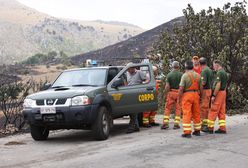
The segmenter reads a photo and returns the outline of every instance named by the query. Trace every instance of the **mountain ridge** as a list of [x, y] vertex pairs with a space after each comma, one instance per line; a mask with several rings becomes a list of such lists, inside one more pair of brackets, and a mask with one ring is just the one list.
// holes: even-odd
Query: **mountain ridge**
[[130, 25], [127, 22], [124, 26], [121, 21], [118, 26], [117, 22], [110, 24], [112, 22], [104, 21], [101, 23], [94, 21], [85, 21], [64, 19], [53, 17], [26, 6], [15, 0], [0, 0], [0, 64], [19, 62], [37, 53], [47, 53], [51, 51], [64, 51], [68, 56], [84, 53], [104, 47], [127, 39], [144, 31], [144, 30], [136, 26]]
[[179, 25], [183, 24], [184, 20], [184, 17], [178, 17], [170, 21], [160, 25], [152, 29], [130, 38], [126, 40], [94, 51], [91, 51], [87, 53], [76, 55], [72, 57], [71, 58], [72, 63], [77, 65], [87, 60], [87, 59], [91, 59], [100, 60], [105, 62], [108, 64], [114, 65], [123, 64], [123, 62], [125, 62], [147, 58], [148, 55], [147, 55], [150, 50], [152, 50], [153, 44], [157, 41], [158, 41], [160, 37], [162, 32], [166, 30], [170, 32], [171, 33], [175, 25]]

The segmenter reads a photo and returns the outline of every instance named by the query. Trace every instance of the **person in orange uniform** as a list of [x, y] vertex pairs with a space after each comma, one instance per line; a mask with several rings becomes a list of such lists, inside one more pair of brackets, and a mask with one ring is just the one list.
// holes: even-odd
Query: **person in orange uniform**
[[179, 104], [177, 100], [178, 98], [178, 93], [179, 85], [182, 75], [182, 74], [179, 70], [180, 66], [178, 61], [174, 61], [172, 64], [173, 69], [167, 76], [165, 90], [167, 94], [166, 97], [166, 104], [164, 112], [163, 123], [163, 124], [161, 127], [161, 129], [168, 129], [169, 127], [169, 121], [171, 108], [175, 105], [176, 106], [175, 111], [174, 125], [173, 129], [178, 129], [180, 128], [179, 123], [180, 125], [181, 113], [181, 109]]
[[215, 62], [214, 60], [213, 67], [215, 71], [217, 71], [216, 77], [214, 81], [212, 98], [211, 99], [211, 107], [208, 116], [208, 132], [212, 134], [214, 130], [214, 126], [216, 118], [218, 117], [219, 121], [219, 129], [215, 131], [215, 133], [226, 134], [226, 122], [225, 118], [226, 110], [226, 90], [228, 77], [227, 74], [224, 69], [223, 69], [220, 61], [216, 60]]
[[[148, 127], [155, 126], [159, 126], [159, 124], [155, 122], [155, 119], [156, 111], [149, 111], [147, 112], [143, 112], [143, 125], [141, 126], [145, 127], [150, 128]], [[158, 68], [157, 66], [153, 66], [154, 77], [156, 78], [158, 74]], [[158, 95], [158, 91], [160, 86], [161, 81], [160, 80], [156, 80], [156, 92]]]
[[192, 59], [194, 67], [193, 69], [196, 73], [201, 74], [201, 69], [202, 71], [199, 61], [199, 57], [197, 56], [193, 56]]
[[186, 71], [183, 75], [180, 82], [179, 87], [179, 96], [178, 100], [180, 104], [181, 102], [183, 114], [183, 132], [182, 137], [187, 138], [191, 138], [191, 122], [193, 119], [194, 126], [194, 130], [193, 135], [198, 136], [200, 136], [201, 125], [200, 108], [200, 96], [202, 92], [201, 80], [201, 76], [193, 71], [193, 62], [191, 61], [186, 61], [185, 66]]
[[203, 90], [201, 105], [200, 104], [201, 111], [200, 109], [201, 113], [202, 126], [201, 130], [204, 132], [207, 132], [208, 130], [208, 115], [210, 103], [211, 95], [212, 93], [211, 88], [213, 77], [213, 73], [211, 69], [207, 66], [207, 59], [203, 57], [201, 57], [199, 61], [201, 66], [202, 71], [201, 74], [201, 78]]

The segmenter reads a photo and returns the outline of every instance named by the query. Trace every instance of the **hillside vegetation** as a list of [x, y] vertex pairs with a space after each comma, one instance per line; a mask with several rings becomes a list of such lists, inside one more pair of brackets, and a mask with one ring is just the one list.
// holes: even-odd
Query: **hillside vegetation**
[[172, 32], [173, 28], [178, 25], [182, 25], [184, 21], [184, 17], [178, 17], [168, 22], [156, 27], [152, 29], [130, 38], [126, 40], [106, 47], [102, 49], [97, 50], [86, 53], [83, 53], [75, 56], [71, 58], [73, 64], [79, 64], [86, 60], [87, 59], [93, 59], [102, 60], [106, 62], [108, 64], [117, 65], [122, 64], [125, 62], [132, 61], [136, 62], [135, 61], [139, 62], [141, 58], [146, 58], [149, 56], [149, 52], [154, 49], [153, 48], [153, 44], [157, 42], [161, 36], [162, 32], [167, 31]]
[[161, 64], [162, 70], [164, 74], [168, 73], [170, 69], [169, 65], [170, 61], [175, 60], [179, 61], [183, 65], [186, 60], [190, 60], [194, 54], [207, 58], [209, 67], [212, 67], [213, 60], [220, 60], [229, 77], [227, 89], [227, 109], [242, 109], [247, 112], [248, 106], [248, 82], [247, 78], [248, 66], [248, 18], [246, 8], [247, 3], [245, 1], [232, 4], [228, 3], [224, 5], [222, 9], [209, 7], [207, 10], [202, 10], [198, 13], [194, 11], [193, 7], [190, 5], [185, 9], [183, 10], [186, 23], [179, 27], [175, 27], [173, 30], [173, 36], [169, 31], [164, 31], [159, 41], [155, 43], [153, 51], [151, 53], [152, 57], [156, 63]]
[[47, 53], [51, 51], [63, 51], [69, 56], [83, 53], [101, 48], [127, 39], [144, 31], [142, 29], [136, 26], [124, 23], [116, 22], [92, 21], [83, 21], [60, 19], [41, 13], [33, 9], [27, 7], [14, 0], [0, 0], [0, 64], [19, 62], [37, 53]]

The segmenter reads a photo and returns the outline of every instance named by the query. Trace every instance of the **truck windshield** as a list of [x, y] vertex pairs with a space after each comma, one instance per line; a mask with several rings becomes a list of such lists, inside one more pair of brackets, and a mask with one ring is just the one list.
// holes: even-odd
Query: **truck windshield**
[[52, 86], [52, 88], [68, 87], [75, 86], [97, 86], [104, 85], [105, 83], [106, 69], [79, 69], [81, 70], [77, 70], [67, 71], [63, 72], [57, 79]]

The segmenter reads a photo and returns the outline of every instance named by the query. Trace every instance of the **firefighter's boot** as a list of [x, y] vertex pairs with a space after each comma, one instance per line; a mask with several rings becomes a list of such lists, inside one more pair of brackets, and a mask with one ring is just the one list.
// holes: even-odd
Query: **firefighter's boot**
[[174, 125], [173, 129], [177, 130], [175, 129], [180, 129], [180, 128], [179, 124], [174, 124]]
[[226, 134], [226, 131], [219, 129], [214, 132], [217, 134]]
[[194, 131], [192, 134], [196, 136], [200, 136], [200, 131]]
[[161, 127], [161, 129], [168, 129], [169, 127], [169, 125], [167, 124], [163, 124]]

